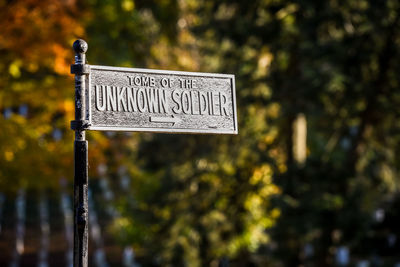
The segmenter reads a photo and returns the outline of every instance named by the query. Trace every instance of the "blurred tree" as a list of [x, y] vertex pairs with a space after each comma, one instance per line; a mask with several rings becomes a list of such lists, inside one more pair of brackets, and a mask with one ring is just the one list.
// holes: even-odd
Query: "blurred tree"
[[[364, 246], [365, 241], [382, 238], [382, 232], [375, 232], [375, 211], [398, 197], [398, 144], [399, 136], [397, 119], [399, 115], [398, 71], [399, 45], [399, 2], [390, 1], [366, 1], [226, 1], [204, 2], [194, 10], [200, 16], [192, 30], [204, 39], [204, 46], [212, 57], [221, 57], [218, 68], [238, 73], [239, 100], [242, 118], [247, 117], [243, 112], [243, 106], [251, 107], [258, 103], [264, 107], [273, 102], [279, 103], [280, 115], [271, 124], [279, 129], [276, 147], [279, 151], [285, 151], [285, 165], [277, 157], [276, 183], [281, 186], [283, 195], [278, 197], [276, 203], [283, 211], [275, 227], [271, 232], [276, 246], [266, 246], [267, 251], [272, 251], [285, 266], [296, 266], [307, 262], [316, 266], [333, 265], [336, 248], [346, 246], [350, 249], [353, 259], [371, 259], [372, 255], [385, 256], [384, 263], [393, 264], [397, 259], [395, 254], [377, 248]], [[294, 146], [299, 139], [299, 124], [307, 124], [308, 158], [306, 164], [293, 152], [297, 152]], [[392, 236], [396, 229], [385, 228], [385, 238]], [[264, 64], [263, 72], [257, 69]]]
[[70, 45], [78, 37], [84, 37], [89, 42], [88, 59], [90, 64], [98, 64], [231, 73], [236, 75], [239, 127], [239, 136], [207, 136], [89, 133], [91, 166], [105, 162], [116, 177], [124, 165], [133, 178], [131, 196], [122, 195], [116, 201], [123, 215], [115, 221], [112, 229], [124, 243], [133, 244], [143, 265], [202, 266], [223, 264], [228, 261], [234, 266], [295, 266], [299, 265], [320, 266], [334, 265], [336, 251], [346, 246], [350, 251], [351, 260], [368, 259], [391, 266], [400, 260], [396, 254], [399, 246], [397, 230], [399, 189], [399, 95], [399, 1], [366, 1], [258, 0], [182, 1], [174, 0], [152, 1], [137, 0], [33, 1], [0, 1], [0, 102], [2, 130], [0, 134], [0, 187], [15, 190], [20, 186], [41, 187], [54, 183], [61, 176], [72, 177], [72, 135], [68, 125], [73, 115], [73, 80], [68, 73], [73, 57]]
[[0, 109], [3, 115], [0, 119], [2, 127], [0, 134], [0, 187], [12, 191], [28, 186], [38, 188], [56, 184], [60, 176], [72, 176], [72, 145], [66, 140], [72, 140], [72, 135], [68, 125], [73, 113], [73, 94], [72, 79], [65, 76], [68, 71], [73, 55], [69, 45], [75, 36], [83, 35], [83, 29], [75, 18], [77, 10], [75, 1], [0, 1], [0, 53], [1, 57], [0, 66]]
[[[262, 94], [269, 103], [260, 102], [254, 103], [242, 102], [239, 109], [240, 137], [216, 136], [160, 135], [147, 134], [138, 136], [139, 140], [128, 139], [112, 152], [117, 155], [121, 149], [129, 149], [132, 154], [130, 160], [124, 163], [135, 180], [132, 185], [134, 203], [125, 198], [119, 199], [124, 216], [115, 223], [114, 231], [120, 231], [123, 242], [135, 242], [145, 265], [165, 265], [178, 266], [185, 265], [198, 266], [217, 265], [220, 260], [230, 259], [237, 262], [238, 267], [258, 262], [251, 255], [260, 245], [268, 242], [269, 238], [265, 230], [271, 227], [279, 215], [279, 209], [272, 209], [269, 199], [273, 195], [279, 194], [279, 188], [272, 183], [274, 156], [283, 169], [283, 160], [280, 156], [278, 146], [269, 155], [268, 150], [277, 138], [278, 129], [269, 122], [279, 116], [279, 104], [270, 100], [269, 89], [262, 85], [253, 93], [251, 85], [246, 85], [247, 80], [240, 79], [244, 74], [240, 74], [237, 82], [239, 102], [248, 94]], [[231, 42], [225, 42], [220, 46], [220, 40], [209, 37], [200, 38], [193, 35], [192, 26], [198, 22], [203, 22], [205, 13], [196, 13], [196, 9], [202, 6], [195, 1], [179, 2], [179, 13], [169, 12], [167, 6], [175, 10], [176, 4], [166, 5], [162, 12], [180, 15], [175, 18], [168, 17], [166, 22], [157, 17], [157, 8], [145, 6], [139, 13], [148, 18], [158, 18], [149, 21], [154, 39], [150, 38], [146, 39], [151, 54], [142, 54], [141, 58], [146, 59], [145, 64], [152, 67], [198, 71], [221, 71], [231, 73], [243, 72], [238, 66], [225, 67], [229, 62], [240, 61], [231, 55], [233, 48]], [[265, 76], [263, 70], [271, 61], [270, 54], [265, 49], [261, 64], [255, 68], [259, 76]], [[249, 63], [259, 56], [251, 48], [247, 48], [241, 57]], [[174, 30], [163, 31], [161, 24], [172, 23], [168, 27]], [[168, 36], [170, 32], [176, 33], [173, 37]]]

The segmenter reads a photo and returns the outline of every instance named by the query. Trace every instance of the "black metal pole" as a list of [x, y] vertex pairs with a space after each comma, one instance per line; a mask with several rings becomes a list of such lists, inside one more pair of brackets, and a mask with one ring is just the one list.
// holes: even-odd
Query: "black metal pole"
[[75, 74], [75, 121], [71, 122], [72, 129], [75, 130], [74, 153], [74, 250], [73, 261], [75, 267], [88, 267], [88, 143], [85, 139], [85, 132], [84, 127], [86, 120], [85, 114], [86, 108], [85, 90], [87, 69], [85, 53], [86, 53], [88, 46], [84, 40], [76, 40], [73, 45], [73, 48], [75, 52], [75, 64], [71, 66], [71, 72]]

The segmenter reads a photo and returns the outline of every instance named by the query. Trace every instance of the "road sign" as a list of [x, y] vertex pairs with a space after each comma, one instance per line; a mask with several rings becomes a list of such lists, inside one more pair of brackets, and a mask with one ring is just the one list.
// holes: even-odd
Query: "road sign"
[[102, 66], [90, 65], [89, 76], [86, 95], [86, 118], [88, 122], [87, 130], [159, 132], [188, 133], [238, 134], [237, 124], [234, 75], [143, 69]]

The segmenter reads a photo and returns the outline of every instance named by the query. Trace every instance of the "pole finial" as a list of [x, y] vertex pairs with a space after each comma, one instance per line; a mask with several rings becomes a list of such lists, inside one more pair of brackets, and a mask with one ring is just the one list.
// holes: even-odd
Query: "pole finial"
[[82, 54], [86, 53], [86, 52], [88, 48], [88, 44], [83, 39], [80, 39], [76, 40], [73, 44], [73, 48], [76, 54]]

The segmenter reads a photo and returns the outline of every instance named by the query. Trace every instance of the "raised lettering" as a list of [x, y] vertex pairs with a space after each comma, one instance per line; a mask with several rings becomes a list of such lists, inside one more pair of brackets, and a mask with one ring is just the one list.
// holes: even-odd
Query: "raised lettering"
[[[104, 87], [105, 86], [100, 86], [96, 85], [95, 87], [96, 95], [96, 106], [97, 110], [102, 111], [104, 111], [106, 108], [106, 91]], [[101, 91], [101, 100], [103, 101], [100, 101], [100, 92], [98, 91]], [[102, 102], [102, 104], [99, 103]]]
[[190, 96], [188, 91], [183, 91], [181, 97], [182, 109], [185, 114], [190, 114]]
[[228, 110], [227, 112], [228, 106], [227, 96], [223, 93], [221, 93], [221, 107], [220, 105], [221, 111], [221, 115], [222, 117], [224, 112], [227, 117], [228, 115]]
[[106, 86], [107, 96], [107, 111], [116, 111], [117, 107], [116, 87], [112, 86]]
[[144, 88], [143, 90], [142, 88], [137, 91], [137, 102], [138, 110], [141, 112], [145, 112], [147, 108], [146, 94]]
[[166, 78], [162, 78], [160, 81], [161, 86], [164, 87], [168, 86], [168, 79]]
[[128, 88], [127, 91], [128, 110], [130, 112], [134, 111], [135, 113], [137, 110], [137, 100], [136, 96], [137, 90], [134, 88]]
[[136, 76], [134, 78], [134, 83], [136, 86], [140, 86], [141, 85], [141, 81], [140, 77]]
[[181, 113], [182, 108], [181, 107], [179, 99], [180, 95], [181, 95], [179, 91], [175, 91], [175, 89], [172, 93], [172, 98], [173, 102], [177, 105], [173, 107], [172, 110], [175, 114]]
[[145, 76], [142, 76], [142, 86], [148, 86], [149, 84], [149, 77]]
[[150, 85], [151, 87], [155, 87], [155, 78], [154, 77], [150, 77]]
[[154, 112], [154, 113], [158, 112], [158, 107], [157, 94], [158, 90], [147, 88], [146, 89], [147, 103], [148, 107], [148, 111], [150, 112]]
[[208, 100], [208, 113], [209, 115], [213, 115], [212, 104], [213, 106], [212, 101], [212, 92], [207, 92]]
[[159, 110], [160, 114], [162, 112], [161, 109], [163, 109], [163, 113], [168, 113], [168, 104], [166, 96], [166, 91], [164, 90], [160, 90], [159, 93]]
[[199, 107], [200, 115], [206, 114], [207, 108], [207, 94], [204, 92], [200, 92], [199, 90]]
[[[195, 106], [194, 103], [195, 91], [190, 91], [190, 96], [191, 110], [191, 114], [196, 115], [194, 106]], [[198, 112], [197, 114], [199, 114]]]
[[118, 101], [117, 99], [118, 105], [118, 111], [127, 111], [126, 95], [127, 87], [123, 87], [121, 88], [117, 87], [117, 91], [118, 91], [117, 95]]

